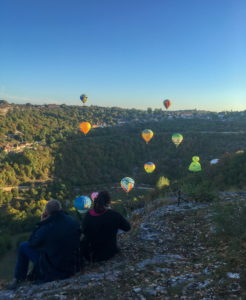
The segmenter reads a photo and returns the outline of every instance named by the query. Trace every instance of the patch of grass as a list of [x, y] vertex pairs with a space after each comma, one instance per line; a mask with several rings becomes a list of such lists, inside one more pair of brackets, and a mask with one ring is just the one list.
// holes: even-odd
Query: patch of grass
[[217, 204], [214, 209], [215, 213], [213, 219], [215, 225], [216, 235], [218, 239], [227, 242], [231, 249], [235, 251], [241, 250], [242, 248], [246, 250], [246, 203], [242, 201], [237, 201], [227, 204], [223, 203], [221, 204]]

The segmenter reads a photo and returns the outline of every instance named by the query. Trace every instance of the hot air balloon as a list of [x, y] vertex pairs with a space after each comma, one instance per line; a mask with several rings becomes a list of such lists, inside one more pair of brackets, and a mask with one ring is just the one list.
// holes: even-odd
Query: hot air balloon
[[174, 133], [172, 136], [172, 141], [176, 146], [177, 147], [182, 143], [183, 139], [183, 138], [182, 134], [178, 133]]
[[200, 158], [197, 156], [193, 156], [192, 159], [192, 161], [188, 169], [190, 170], [188, 171], [194, 172], [198, 172], [202, 170], [201, 168], [201, 164], [199, 162]]
[[244, 152], [244, 150], [238, 150], [234, 153], [239, 154], [243, 154]]
[[128, 177], [126, 177], [122, 179], [120, 183], [123, 190], [127, 192], [127, 193], [133, 189], [135, 182], [132, 178]]
[[154, 134], [152, 130], [148, 129], [146, 129], [142, 131], [142, 137], [145, 141], [147, 143], [152, 139]]
[[163, 103], [166, 109], [168, 109], [170, 107], [171, 103], [172, 102], [168, 99], [167, 99], [163, 101]]
[[92, 200], [93, 201], [96, 199], [99, 194], [98, 192], [92, 192], [90, 196], [90, 197]]
[[90, 130], [91, 128], [91, 124], [88, 122], [82, 122], [81, 124], [80, 122], [80, 126], [79, 124], [80, 128], [81, 132], [82, 132], [86, 135]]
[[154, 163], [152, 162], [148, 162], [144, 164], [144, 168], [147, 173], [152, 173], [155, 169], [156, 167]]
[[88, 98], [85, 94], [81, 94], [83, 95], [80, 95], [80, 99], [83, 103], [83, 104], [87, 102]]
[[199, 162], [200, 160], [199, 156], [193, 156], [192, 159], [193, 162]]
[[215, 158], [217, 159], [212, 159], [210, 162], [211, 165], [217, 164], [219, 161], [219, 159]]
[[91, 199], [87, 196], [80, 196], [76, 198], [75, 198], [74, 202], [74, 206], [80, 213], [85, 212], [90, 208], [92, 203]]

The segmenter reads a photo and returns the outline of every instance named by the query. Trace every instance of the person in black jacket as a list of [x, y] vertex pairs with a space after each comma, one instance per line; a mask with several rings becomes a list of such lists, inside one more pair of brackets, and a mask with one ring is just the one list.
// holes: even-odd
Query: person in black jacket
[[40, 283], [61, 279], [68, 278], [76, 272], [76, 266], [81, 232], [79, 223], [72, 217], [67, 214], [62, 210], [60, 202], [57, 200], [52, 200], [47, 203], [44, 213], [41, 218], [41, 222], [37, 224], [37, 227], [30, 236], [29, 241], [21, 243], [19, 247], [15, 271], [15, 279], [12, 285], [14, 289], [16, 285], [22, 281], [26, 280], [27, 276], [29, 261], [33, 262], [37, 277]]
[[106, 191], [101, 191], [98, 195], [94, 202], [94, 208], [88, 211], [85, 216], [83, 223], [82, 229], [84, 236], [81, 246], [82, 254], [88, 261], [92, 262], [96, 262], [110, 259], [112, 257], [119, 252], [117, 245], [117, 233], [119, 229], [125, 231], [129, 231], [131, 227], [129, 223], [122, 215], [115, 211], [109, 208], [110, 200], [110, 194]]

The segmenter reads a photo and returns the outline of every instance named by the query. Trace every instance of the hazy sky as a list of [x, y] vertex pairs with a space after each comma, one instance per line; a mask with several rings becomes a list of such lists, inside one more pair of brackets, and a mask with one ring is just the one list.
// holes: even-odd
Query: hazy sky
[[1, 0], [0, 5], [0, 98], [17, 103], [53, 103], [80, 104], [79, 95], [85, 92], [89, 97], [88, 105], [113, 106], [143, 108], [151, 107], [160, 108], [164, 99], [168, 98], [172, 100], [172, 109], [242, 110], [246, 108], [246, 0], [63, 0]]

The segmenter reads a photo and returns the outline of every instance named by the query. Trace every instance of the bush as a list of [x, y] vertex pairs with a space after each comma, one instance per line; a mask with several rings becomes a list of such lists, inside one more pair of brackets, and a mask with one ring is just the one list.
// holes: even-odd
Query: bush
[[215, 213], [214, 220], [216, 227], [216, 234], [221, 237], [234, 243], [246, 241], [246, 202], [236, 202], [225, 205], [226, 204], [220, 205], [215, 206]]
[[11, 249], [12, 245], [10, 236], [8, 235], [4, 235], [0, 237], [0, 256], [4, 255], [7, 251]]
[[190, 183], [184, 184], [181, 188], [182, 193], [184, 193], [188, 195], [192, 200], [199, 202], [211, 202], [215, 200], [218, 196], [218, 192], [211, 186], [209, 182], [203, 181], [203, 182], [195, 184]]

